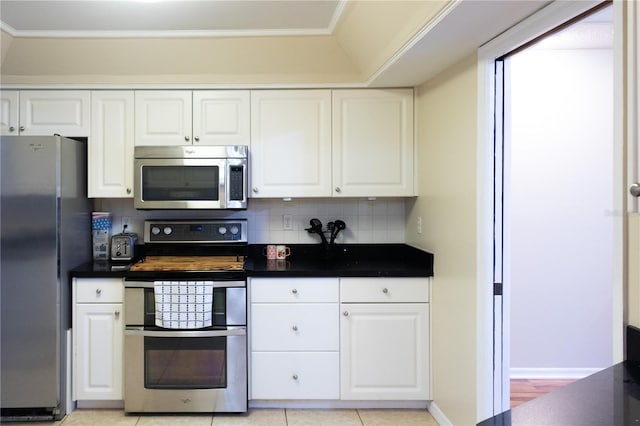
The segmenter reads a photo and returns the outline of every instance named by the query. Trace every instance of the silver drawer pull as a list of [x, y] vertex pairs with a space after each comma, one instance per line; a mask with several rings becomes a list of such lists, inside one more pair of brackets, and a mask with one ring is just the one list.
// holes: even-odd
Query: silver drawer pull
[[294, 289], [291, 290], [292, 294], [298, 294], [298, 290], [294, 288]]
[[298, 331], [298, 327], [297, 325], [293, 325], [292, 328], [293, 331]]
[[382, 291], [385, 295], [386, 294], [390, 291], [386, 288], [383, 288]]
[[349, 312], [348, 311], [344, 311], [343, 314], [343, 316], [347, 317], [348, 315], [349, 317]]
[[293, 374], [292, 377], [293, 380], [298, 380], [298, 376], [297, 374]]
[[99, 295], [97, 296], [101, 295], [101, 291], [102, 292], [100, 288], [97, 288], [96, 291], [96, 295]]
[[118, 319], [120, 315], [120, 311], [115, 311], [114, 314], [116, 319]]

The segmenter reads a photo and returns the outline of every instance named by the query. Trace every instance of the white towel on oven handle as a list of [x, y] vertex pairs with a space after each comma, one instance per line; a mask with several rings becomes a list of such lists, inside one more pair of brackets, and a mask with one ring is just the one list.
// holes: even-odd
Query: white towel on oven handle
[[213, 281], [154, 281], [155, 311], [155, 324], [160, 327], [171, 329], [196, 329], [212, 326], [213, 286]]

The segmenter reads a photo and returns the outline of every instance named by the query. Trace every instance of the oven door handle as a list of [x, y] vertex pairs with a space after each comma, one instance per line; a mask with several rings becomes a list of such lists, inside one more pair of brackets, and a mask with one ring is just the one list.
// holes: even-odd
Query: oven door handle
[[192, 331], [178, 330], [154, 331], [148, 330], [138, 327], [127, 327], [125, 330], [125, 335], [133, 336], [156, 337], [178, 337], [182, 338], [199, 337], [215, 337], [238, 336], [244, 336], [247, 334], [246, 327], [236, 327], [225, 330], [206, 330], [202, 331], [196, 330]]
[[[138, 281], [129, 280], [125, 279], [124, 284], [124, 288], [149, 288], [154, 289], [154, 281], [166, 281], [187, 282], [182, 280], [163, 280], [161, 279], [153, 281]], [[206, 280], [195, 280], [198, 281], [212, 281], [212, 286], [215, 288], [225, 288], [246, 287], [246, 281], [234, 280], [236, 281], [226, 281]]]

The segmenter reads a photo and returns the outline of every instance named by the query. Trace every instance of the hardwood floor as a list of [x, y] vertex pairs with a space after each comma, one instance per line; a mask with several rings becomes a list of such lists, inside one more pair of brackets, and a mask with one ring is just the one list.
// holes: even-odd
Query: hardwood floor
[[574, 379], [510, 379], [510, 385], [511, 389], [510, 394], [510, 407], [512, 408], [557, 389], [567, 385], [575, 381]]

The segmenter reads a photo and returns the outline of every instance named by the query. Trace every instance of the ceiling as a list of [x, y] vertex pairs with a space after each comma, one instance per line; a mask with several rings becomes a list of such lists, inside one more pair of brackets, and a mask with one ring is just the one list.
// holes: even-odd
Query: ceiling
[[128, 37], [139, 36], [150, 37], [292, 35], [326, 35], [331, 34], [344, 8], [345, 0], [212, 0], [207, 1], [181, 0], [139, 0], [29, 1], [1, 0], [0, 5], [0, 27], [14, 37]]

